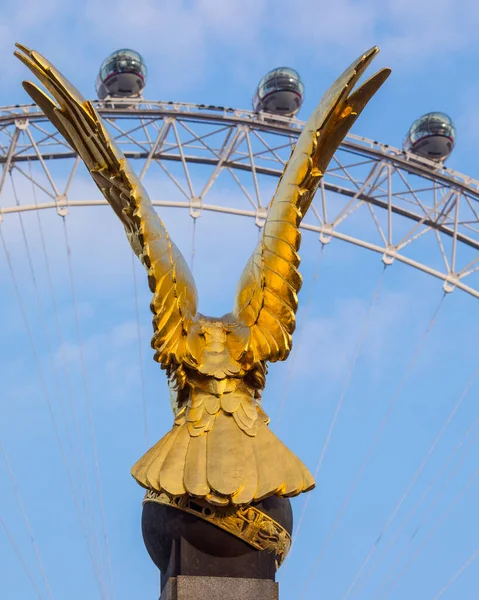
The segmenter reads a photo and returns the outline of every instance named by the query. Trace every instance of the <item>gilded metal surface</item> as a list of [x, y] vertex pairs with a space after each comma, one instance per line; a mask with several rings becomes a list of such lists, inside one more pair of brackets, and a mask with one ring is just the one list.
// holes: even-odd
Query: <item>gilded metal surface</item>
[[299, 271], [300, 224], [309, 207], [328, 164], [341, 141], [365, 106], [389, 75], [389, 69], [382, 70], [353, 93], [353, 87], [378, 50], [374, 48], [358, 59], [329, 89], [305, 126], [274, 194], [260, 240], [240, 279], [233, 312], [220, 318], [205, 317], [197, 312], [197, 295], [193, 278], [182, 255], [170, 239], [143, 186], [114, 142], [93, 106], [42, 56], [22, 46], [16, 54], [52, 93], [60, 107], [32, 83], [24, 82], [24, 88], [83, 160], [97, 185], [123, 224], [131, 246], [146, 268], [152, 296], [155, 358], [165, 370], [175, 395], [175, 421], [172, 429], [136, 463], [132, 470], [133, 477], [145, 488], [175, 496], [189, 495], [219, 506], [248, 504], [273, 495], [292, 496], [314, 488], [314, 480], [307, 468], [271, 431], [260, 401], [266, 379], [267, 363], [286, 359], [291, 349], [301, 278]]
[[291, 537], [284, 527], [263, 512], [252, 506], [236, 507], [231, 506], [225, 507], [215, 507], [205, 501], [197, 500], [186, 495], [170, 496], [164, 493], [158, 493], [152, 490], [147, 490], [143, 502], [155, 502], [173, 507], [196, 516], [213, 524], [239, 538], [258, 550], [266, 550], [275, 554], [278, 568], [284, 560], [291, 546]]

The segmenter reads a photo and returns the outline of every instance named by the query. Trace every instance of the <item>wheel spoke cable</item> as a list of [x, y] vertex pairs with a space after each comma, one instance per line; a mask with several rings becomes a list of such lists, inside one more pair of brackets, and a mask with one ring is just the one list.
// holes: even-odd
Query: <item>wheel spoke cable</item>
[[[474, 432], [474, 436], [469, 446], [464, 450], [464, 454], [459, 463], [452, 471], [448, 477], [446, 482], [433, 502], [437, 503], [438, 497], [443, 492], [467, 454], [479, 436], [479, 414], [472, 424], [459, 441], [456, 446], [446, 459], [431, 481], [421, 497], [402, 522], [396, 532], [371, 568], [363, 578], [353, 593], [352, 597], [356, 596], [381, 562], [411, 519], [425, 501], [429, 494], [449, 465], [460, 451], [462, 447], [472, 433]], [[431, 509], [427, 509], [429, 514]]]
[[[424, 548], [456, 505], [462, 498], [479, 474], [479, 467], [472, 475], [444, 512], [440, 517], [423, 542], [390, 585], [385, 592], [380, 598], [383, 600], [389, 596], [391, 592], [395, 589], [397, 585], [402, 578], [421, 553]], [[379, 597], [379, 595], [384, 588], [384, 584], [373, 599], [374, 600]], [[389, 579], [390, 575], [388, 574], [385, 579]], [[413, 536], [417, 534], [417, 529], [416, 532]], [[393, 565], [394, 568], [397, 565]]]
[[110, 588], [112, 599], [114, 596], [114, 592], [111, 563], [105, 519], [103, 498], [96, 440], [95, 436], [91, 406], [91, 399], [87, 376], [83, 346], [83, 342], [80, 325], [79, 315], [74, 282], [71, 255], [71, 248], [69, 240], [68, 230], [65, 217], [62, 217], [63, 229], [67, 256], [69, 279], [74, 308], [76, 331], [79, 345], [79, 349], [81, 369], [85, 393], [85, 396], [94, 461], [100, 509], [100, 516], [103, 536], [107, 561], [108, 576], [110, 584]]
[[13, 550], [21, 564], [23, 569], [34, 589], [36, 593], [39, 600], [43, 600], [43, 597], [26, 563], [26, 562], [17, 545], [3, 518], [0, 515], [0, 523], [4, 530], [6, 536], [12, 546]]
[[[356, 364], [364, 344], [366, 338], [374, 308], [376, 306], [382, 287], [386, 270], [386, 265], [383, 269], [368, 310], [366, 314], [361, 332], [350, 365], [341, 394], [339, 398], [318, 460], [314, 474], [314, 479], [317, 480], [321, 468], [343, 403], [349, 387]], [[299, 535], [312, 494], [308, 494], [303, 504], [302, 510], [295, 530], [293, 536], [293, 544]], [[284, 568], [287, 563], [288, 558], [287, 556], [283, 569], [282, 574], [284, 574]]]
[[279, 406], [275, 423], [274, 431], [277, 432], [281, 420], [293, 375], [298, 349], [300, 347], [305, 325], [314, 293], [315, 286], [318, 279], [320, 267], [323, 260], [324, 248], [325, 244], [321, 243], [320, 250], [317, 261], [315, 271], [308, 295], [304, 310], [302, 316], [301, 324], [298, 330], [291, 357], [290, 356], [287, 376], [285, 381], [283, 395]]
[[[83, 522], [82, 516], [67, 460], [59, 432], [49, 393], [46, 384], [30, 326], [16, 277], [1, 226], [0, 227], [0, 237], [6, 258], [16, 297], [24, 325], [26, 330], [41, 386], [44, 398], [60, 452], [64, 468], [77, 511], [81, 529], [84, 536], [94, 572], [101, 590], [101, 583], [97, 571], [95, 562], [92, 556], [87, 534]], [[8, 460], [2, 446], [2, 452], [8, 465]], [[14, 483], [13, 474], [9, 468], [11, 475], [12, 483]]]
[[378, 442], [386, 426], [404, 386], [416, 363], [426, 340], [436, 321], [439, 312], [446, 295], [444, 292], [416, 348], [405, 372], [391, 401], [369, 448], [366, 455], [350, 488], [348, 494], [339, 511], [325, 541], [321, 547], [311, 570], [299, 595], [299, 600], [302, 600], [310, 585], [327, 548], [351, 499], [356, 488]]
[[138, 289], [136, 271], [136, 257], [132, 252], [132, 266], [134, 290], [135, 310], [138, 345], [138, 351], [140, 368], [141, 390], [142, 403], [145, 437], [146, 447], [149, 448], [149, 438], [148, 417], [146, 397], [146, 387], [143, 361], [142, 340], [139, 313], [139, 306]]
[[413, 476], [406, 489], [393, 510], [386, 523], [381, 530], [364, 561], [356, 574], [342, 600], [347, 599], [361, 575], [364, 569], [369, 562], [384, 536], [388, 530], [397, 514], [434, 452], [462, 404], [470, 389], [479, 374], [479, 366], [473, 374], [453, 408], [451, 412], [446, 419], [439, 433], [433, 442], [423, 459], [419, 467]]
[[415, 529], [413, 533], [405, 544], [401, 552], [383, 580], [384, 582], [374, 598], [377, 598], [379, 594], [393, 574], [395, 569], [400, 563], [402, 559], [405, 555], [408, 549], [408, 544], [412, 543], [435, 507], [446, 489], [463, 463], [467, 455], [476, 442], [479, 437], [479, 428], [467, 447], [463, 451], [463, 453], [456, 464], [451, 470], [442, 486], [436, 494], [428, 507], [419, 524]]
[[39, 549], [34, 536], [32, 528], [25, 509], [15, 476], [14, 476], [12, 468], [4, 446], [0, 438], [0, 451], [3, 457], [12, 486], [27, 530], [40, 570], [50, 600], [53, 600], [52, 592], [50, 584]]
[[[53, 311], [58, 339], [62, 364], [67, 385], [69, 403], [74, 424], [78, 459], [80, 465], [82, 477], [79, 477], [79, 487], [82, 493], [83, 497], [85, 497], [84, 489], [86, 493], [87, 502], [90, 513], [89, 517], [92, 527], [91, 537], [94, 541], [94, 545], [99, 557], [100, 562], [102, 562], [102, 558], [99, 546], [95, 515], [88, 477], [87, 477], [85, 457], [84, 453], [77, 412], [74, 392], [64, 344], [64, 338], [60, 321], [58, 308], [50, 264], [40, 212], [33, 176], [32, 167], [30, 161], [28, 161], [30, 179], [31, 179], [32, 194], [34, 201], [36, 215], [47, 279]], [[71, 448], [72, 456], [76, 454]], [[70, 444], [71, 442], [71, 436], [69, 435]], [[86, 506], [84, 503], [84, 508], [86, 511]]]
[[193, 275], [194, 271], [194, 266], [196, 254], [196, 226], [197, 218], [199, 217], [193, 216], [192, 217], [193, 221], [192, 232], [191, 253], [191, 259], [190, 264], [191, 272]]
[[[82, 495], [82, 505], [86, 506], [85, 498], [81, 484], [82, 479], [78, 465], [68, 422], [63, 395], [61, 391], [57, 370], [54, 363], [52, 347], [39, 290], [36, 275], [22, 213], [18, 212], [18, 216], [29, 269], [33, 285], [45, 342], [51, 368], [55, 390], [59, 400], [61, 414], [72, 459], [73, 467], [76, 477], [72, 476], [68, 462], [66, 452], [60, 437], [53, 409], [51, 409], [50, 414], [56, 433], [57, 440], [61, 451], [64, 468], [67, 475], [71, 492], [74, 499], [76, 508], [86, 543], [93, 545], [92, 536], [87, 534], [77, 497]], [[54, 300], [53, 287], [50, 268], [39, 212], [36, 211], [42, 241], [42, 245], [50, 287], [51, 294]], [[20, 206], [19, 198], [17, 194], [15, 181], [10, 171], [10, 179], [16, 205]], [[78, 495], [75, 483], [75, 479], [78, 483]], [[59, 326], [58, 314], [56, 314], [57, 324]]]
[[479, 555], [479, 549], [477, 549], [467, 560], [457, 572], [439, 592], [434, 598], [433, 600], [438, 600], [449, 588], [462, 574], [472, 563]]

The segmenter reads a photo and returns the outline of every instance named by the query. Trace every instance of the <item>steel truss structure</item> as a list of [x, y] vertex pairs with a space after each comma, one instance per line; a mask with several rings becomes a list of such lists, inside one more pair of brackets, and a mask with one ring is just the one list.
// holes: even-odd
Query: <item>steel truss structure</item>
[[[321, 242], [325, 244], [336, 238], [380, 253], [386, 265], [398, 260], [441, 279], [446, 292], [459, 288], [479, 298], [479, 182], [445, 167], [384, 144], [349, 134], [334, 157], [303, 228], [318, 233]], [[115, 99], [114, 103], [93, 102], [108, 124], [117, 142], [142, 178], [150, 175], [154, 166], [171, 181], [175, 190], [169, 199], [152, 198], [154, 205], [185, 208], [197, 219], [204, 210], [252, 217], [260, 228], [266, 215], [270, 193], [264, 194], [280, 175], [304, 123], [296, 119], [221, 107], [181, 103]], [[0, 221], [17, 212], [52, 208], [65, 217], [70, 206], [88, 206], [105, 204], [98, 191], [97, 198], [73, 199], [71, 194], [79, 159], [34, 104], [0, 108], [0, 160], [3, 170], [0, 180]], [[28, 180], [38, 193], [34, 203], [21, 203], [8, 189], [8, 174]], [[227, 178], [234, 183], [240, 193], [218, 200], [212, 188]]]

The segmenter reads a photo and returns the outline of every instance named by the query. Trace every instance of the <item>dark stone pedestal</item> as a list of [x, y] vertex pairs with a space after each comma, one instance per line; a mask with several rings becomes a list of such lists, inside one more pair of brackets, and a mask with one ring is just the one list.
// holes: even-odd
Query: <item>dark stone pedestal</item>
[[163, 589], [160, 600], [278, 600], [278, 584], [268, 579], [255, 579], [219, 577], [185, 576], [171, 577]]
[[[278, 590], [275, 582], [276, 556], [271, 552], [254, 548], [239, 538], [201, 518], [173, 507], [154, 502], [145, 502], [143, 509], [142, 528], [145, 545], [152, 560], [161, 572], [161, 600], [278, 600]], [[292, 512], [289, 500], [273, 496], [254, 506], [279, 523], [291, 534], [292, 528]]]

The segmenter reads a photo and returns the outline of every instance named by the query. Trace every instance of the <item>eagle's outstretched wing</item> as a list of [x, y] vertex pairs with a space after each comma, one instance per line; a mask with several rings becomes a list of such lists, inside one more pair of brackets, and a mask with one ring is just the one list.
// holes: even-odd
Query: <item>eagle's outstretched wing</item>
[[297, 297], [302, 281], [298, 268], [300, 260], [298, 254], [301, 238], [299, 226], [309, 207], [320, 182], [335, 151], [365, 106], [390, 74], [390, 69], [383, 69], [362, 85], [358, 90], [351, 94], [352, 88], [379, 50], [375, 47], [361, 57], [347, 69], [329, 89], [305, 126], [286, 166], [270, 205], [262, 236], [240, 279], [236, 296], [234, 315], [251, 329], [249, 348], [253, 354], [253, 362], [285, 360], [290, 352], [298, 302]]
[[59, 107], [44, 93], [31, 82], [23, 82], [24, 88], [48, 118], [82, 159], [95, 182], [123, 224], [132, 248], [147, 269], [150, 288], [154, 295], [151, 306], [155, 331], [152, 344], [156, 351], [155, 357], [166, 369], [180, 362], [184, 351], [185, 335], [197, 309], [197, 293], [193, 278], [182, 255], [170, 239], [166, 230], [150, 201], [146, 191], [125, 158], [108, 133], [101, 118], [93, 107], [44, 57], [22, 45], [16, 44], [21, 51], [14, 53], [39, 79], [59, 103]]

